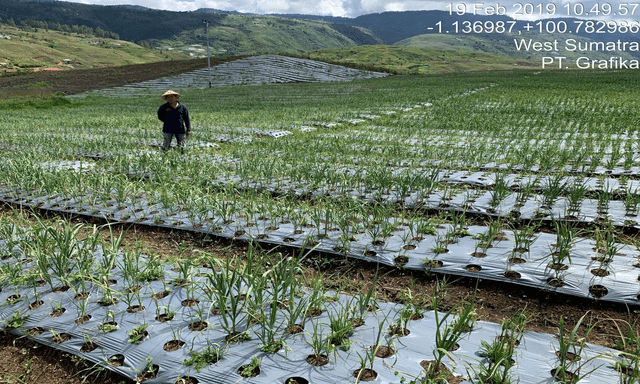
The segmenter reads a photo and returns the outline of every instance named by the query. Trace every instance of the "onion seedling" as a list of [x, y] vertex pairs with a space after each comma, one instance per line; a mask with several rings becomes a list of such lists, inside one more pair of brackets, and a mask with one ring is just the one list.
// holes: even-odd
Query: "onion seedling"
[[144, 270], [144, 262], [140, 253], [136, 252], [130, 252], [126, 251], [120, 253], [119, 264], [119, 268], [122, 274], [125, 286], [131, 288], [138, 284], [141, 280], [139, 277], [140, 271]]
[[586, 340], [590, 332], [595, 328], [596, 324], [588, 326], [583, 337], [578, 336], [578, 331], [586, 315], [583, 315], [578, 321], [572, 329], [567, 332], [562, 316], [559, 322], [558, 347], [556, 354], [558, 358], [558, 366], [552, 370], [553, 378], [564, 383], [577, 383], [600, 367], [595, 367], [587, 372], [581, 372], [582, 368], [589, 362], [598, 356], [583, 360], [582, 353], [586, 346]]
[[300, 284], [296, 277], [298, 274], [302, 274], [302, 269], [300, 264], [301, 260], [293, 257], [285, 257], [280, 253], [274, 253], [273, 258], [269, 261], [272, 265], [267, 276], [269, 280], [269, 284], [271, 288], [273, 300], [278, 301], [290, 292], [299, 289]]
[[491, 198], [490, 199], [489, 204], [494, 212], [495, 212], [500, 204], [510, 193], [506, 179], [506, 175], [502, 173], [495, 173], [495, 180], [493, 185], [493, 189], [490, 193]]
[[553, 266], [559, 266], [564, 265], [565, 260], [571, 263], [571, 250], [577, 240], [577, 233], [570, 223], [553, 219], [552, 219], [556, 232], [556, 242], [554, 248], [555, 249], [551, 254]]
[[248, 321], [249, 316], [244, 310], [247, 305], [246, 297], [251, 294], [253, 287], [248, 287], [247, 291], [243, 293], [243, 275], [236, 269], [232, 269], [228, 258], [223, 264], [215, 259], [210, 258], [220, 268], [219, 272], [212, 272], [210, 280], [213, 284], [214, 294], [220, 315], [220, 325], [227, 333], [229, 338], [235, 342], [247, 340], [248, 334], [245, 332], [239, 332], [238, 328], [243, 321]]
[[309, 317], [313, 317], [317, 316], [321, 313], [324, 308], [324, 301], [326, 290], [322, 281], [320, 278], [316, 278], [314, 277], [311, 282], [311, 291], [309, 295], [307, 313], [306, 311], [305, 316]]
[[262, 343], [260, 350], [269, 353], [274, 353], [285, 345], [284, 341], [277, 338], [277, 336], [283, 323], [277, 324], [278, 316], [278, 303], [274, 299], [268, 307], [268, 311], [262, 313], [260, 317], [263, 319], [259, 331], [255, 333]]
[[262, 343], [260, 348], [263, 352], [274, 353], [283, 346], [283, 341], [276, 338], [280, 330], [282, 324], [278, 322], [279, 290], [275, 289], [271, 297], [267, 297], [267, 283], [268, 279], [267, 272], [252, 281], [251, 285], [253, 290], [251, 295], [246, 296], [249, 317], [259, 323], [258, 325], [259, 329], [255, 333]]
[[104, 322], [100, 324], [98, 328], [99, 332], [106, 333], [112, 332], [117, 330], [117, 324], [115, 321], [115, 314], [110, 310], [106, 312]]
[[640, 193], [637, 188], [633, 190], [629, 186], [625, 192], [624, 199], [623, 201], [625, 206], [627, 215], [634, 215], [638, 213], [638, 207], [640, 204]]
[[418, 234], [430, 235], [431, 236], [436, 236], [438, 232], [436, 227], [437, 225], [435, 221], [431, 219], [425, 219], [427, 220], [422, 220], [417, 223], [417, 230]]
[[568, 208], [569, 213], [573, 215], [578, 213], [583, 200], [588, 192], [588, 188], [585, 182], [583, 181], [574, 180], [568, 188], [567, 191], [567, 197], [569, 205]]
[[547, 176], [546, 182], [542, 191], [543, 199], [542, 203], [545, 208], [550, 209], [558, 198], [564, 194], [567, 189], [567, 182], [563, 174], [558, 174], [554, 176]]
[[435, 244], [431, 251], [437, 255], [438, 254], [446, 253], [448, 252], [447, 245], [447, 239], [446, 235], [447, 234], [443, 235], [438, 234], [437, 236], [436, 234]]
[[630, 315], [630, 321], [623, 322], [623, 327], [627, 327], [626, 332], [622, 330], [619, 324], [616, 323], [615, 325], [619, 333], [619, 340], [615, 341], [615, 348], [619, 350], [618, 358], [612, 366], [619, 374], [619, 384], [640, 384], [640, 337], [638, 334], [638, 329], [633, 325], [637, 323], [631, 320], [631, 313]]
[[328, 357], [329, 353], [333, 352], [335, 350], [333, 345], [328, 337], [324, 337], [323, 332], [323, 326], [319, 320], [311, 320], [312, 332], [305, 332], [308, 336], [307, 342], [313, 350], [313, 354], [317, 357]]
[[149, 355], [146, 359], [146, 362], [144, 367], [140, 372], [139, 376], [135, 380], [139, 382], [154, 378], [159, 370], [159, 366], [157, 364], [153, 364], [153, 357]]
[[480, 366], [475, 378], [475, 382], [485, 384], [510, 384], [512, 379], [509, 371], [513, 367], [512, 358], [514, 346], [507, 341], [496, 338], [490, 343], [482, 340], [479, 354], [486, 357], [488, 361]]
[[364, 349], [364, 353], [357, 352], [359, 358], [359, 362], [360, 368], [357, 372], [356, 378], [356, 382], [359, 382], [361, 376], [366, 369], [373, 371], [373, 366], [380, 347], [382, 347], [381, 342], [385, 322], [389, 314], [388, 312], [382, 321], [379, 321], [374, 345], [370, 346], [366, 346]]
[[607, 181], [607, 184], [602, 186], [601, 190], [598, 193], [598, 213], [602, 214], [606, 214], [608, 212], [610, 200], [612, 199], [614, 192]]
[[452, 228], [452, 232], [455, 234], [456, 238], [466, 236], [470, 235], [469, 234], [467, 226], [466, 213], [465, 211], [459, 211], [452, 209], [449, 216], [451, 221]]
[[77, 322], [84, 322], [90, 315], [87, 314], [87, 307], [89, 303], [91, 298], [90, 294], [87, 293], [85, 296], [79, 297], [73, 302], [77, 309], [78, 318]]
[[611, 263], [622, 247], [622, 245], [617, 242], [618, 237], [612, 224], [610, 224], [604, 228], [596, 228], [594, 235], [596, 244], [595, 248], [596, 254], [594, 259], [601, 262], [601, 266]]
[[330, 310], [328, 312], [329, 323], [328, 324], [331, 330], [331, 334], [327, 337], [334, 348], [339, 348], [345, 351], [349, 349], [351, 343], [348, 338], [353, 332], [353, 320], [350, 315], [350, 309], [348, 305], [339, 305], [339, 309]]
[[514, 243], [514, 248], [512, 252], [512, 258], [518, 255], [526, 252], [530, 255], [530, 246], [536, 241], [535, 234], [535, 226], [528, 225], [523, 228], [519, 230], [516, 228], [513, 229]]
[[460, 302], [444, 314], [438, 313], [438, 301], [435, 295], [432, 299], [432, 307], [437, 328], [435, 333], [436, 339], [436, 348], [432, 351], [435, 361], [430, 365], [431, 369], [427, 371], [427, 377], [436, 380], [440, 374], [437, 370], [440, 364], [445, 356], [453, 360], [451, 352], [455, 349], [457, 344], [461, 339], [464, 333], [469, 332], [475, 322], [476, 314], [473, 302], [468, 303], [467, 305], [461, 308], [457, 317], [449, 323], [446, 321], [454, 314], [452, 313], [460, 307]]
[[[304, 328], [304, 323], [307, 313], [309, 309], [309, 303], [308, 298], [304, 296], [299, 298], [297, 297], [298, 293], [296, 290], [290, 290], [288, 294], [288, 298], [285, 303], [285, 313], [286, 331], [290, 333], [295, 328], [300, 324]], [[302, 324], [298, 323], [301, 320]]]
[[149, 254], [145, 260], [143, 260], [144, 266], [140, 272], [139, 270], [137, 278], [141, 281], [152, 281], [162, 279], [165, 275], [163, 267], [160, 257], [154, 254]]
[[493, 340], [491, 344], [483, 340], [481, 342], [481, 346], [480, 355], [486, 357], [488, 361], [479, 367], [474, 382], [485, 384], [508, 384], [512, 381], [510, 370], [513, 365], [513, 356], [515, 349], [519, 344], [524, 334], [526, 322], [529, 321], [523, 309], [510, 318], [505, 320], [501, 324], [501, 334]]

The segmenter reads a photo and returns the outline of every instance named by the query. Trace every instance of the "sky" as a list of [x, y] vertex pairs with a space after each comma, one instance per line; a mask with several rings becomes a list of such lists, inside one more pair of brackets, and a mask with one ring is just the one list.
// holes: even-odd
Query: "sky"
[[[612, 19], [640, 20], [640, 6], [636, 9], [632, 9], [634, 3], [622, 3], [618, 1], [562, 0], [536, 0], [464, 1], [398, 0], [393, 1], [373, 0], [318, 0], [314, 1], [302, 0], [76, 0], [72, 2], [88, 4], [115, 5], [129, 4], [158, 9], [176, 11], [193, 11], [200, 8], [210, 8], [227, 11], [236, 11], [246, 13], [269, 14], [277, 13], [286, 14], [303, 14], [348, 17], [355, 17], [365, 14], [393, 11], [424, 10], [465, 11], [482, 15], [499, 5], [503, 7], [499, 10], [514, 18], [533, 20], [542, 18], [565, 17], [580, 17]], [[528, 9], [519, 4], [529, 4]], [[628, 13], [623, 17], [621, 13]], [[627, 6], [622, 4], [632, 4]]]

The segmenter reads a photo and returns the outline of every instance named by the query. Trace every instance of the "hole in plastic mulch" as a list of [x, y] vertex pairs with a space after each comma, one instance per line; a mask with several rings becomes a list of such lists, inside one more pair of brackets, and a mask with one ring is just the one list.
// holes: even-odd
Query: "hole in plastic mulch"
[[285, 380], [284, 384], [309, 384], [309, 382], [308, 380], [301, 377], [290, 377]]
[[608, 290], [605, 286], [601, 285], [593, 285], [589, 287], [589, 291], [594, 298], [600, 298], [605, 296], [608, 294]]
[[[387, 358], [392, 356], [395, 354], [395, 350], [393, 347], [387, 346], [379, 346], [376, 351], [376, 357], [383, 358]], [[376, 347], [371, 347], [372, 349]]]
[[124, 365], [124, 359], [125, 359], [124, 355], [120, 354], [117, 354], [110, 357], [109, 358], [107, 362], [110, 366], [116, 367], [120, 367]]
[[360, 381], [374, 381], [377, 377], [378, 376], [377, 372], [372, 369], [366, 368], [362, 368], [353, 372], [353, 376], [357, 378]]
[[126, 311], [129, 313], [133, 313], [142, 311], [146, 308], [142, 305], [132, 305], [134, 306], [129, 306]]
[[203, 321], [198, 321], [191, 323], [188, 327], [189, 330], [196, 332], [201, 331], [207, 329], [209, 325], [207, 322]]
[[175, 383], [176, 384], [199, 384], [199, 380], [193, 377], [187, 376], [186, 376], [178, 379]]
[[19, 294], [15, 294], [8, 297], [7, 296], [6, 302], [11, 304], [19, 300], [21, 296]]
[[92, 316], [88, 314], [85, 314], [80, 317], [79, 317], [75, 320], [75, 324], [80, 325], [81, 325], [89, 321], [92, 317]]
[[521, 274], [515, 271], [511, 270], [504, 272], [504, 276], [508, 279], [513, 280], [518, 280], [521, 278]]
[[155, 378], [160, 369], [159, 365], [155, 364], [152, 364], [151, 369], [143, 372], [134, 380], [137, 382], [141, 382]]
[[398, 336], [400, 337], [407, 336], [410, 334], [410, 330], [406, 328], [398, 326], [389, 331], [391, 335]]
[[465, 270], [469, 272], [478, 272], [482, 270], [482, 268], [480, 265], [470, 264], [465, 267]]
[[407, 256], [401, 255], [399, 256], [397, 256], [394, 260], [395, 264], [399, 267], [403, 267], [405, 265], [409, 262], [409, 258]]
[[91, 352], [99, 347], [98, 346], [96, 343], [95, 343], [91, 341], [86, 341], [82, 346], [80, 350], [80, 352], [87, 353]]
[[50, 313], [50, 317], [58, 317], [62, 315], [62, 314], [66, 312], [66, 309], [64, 308], [57, 308]]
[[36, 336], [41, 334], [45, 332], [45, 329], [41, 327], [35, 327], [30, 329], [26, 332], [31, 336]]
[[183, 347], [185, 343], [185, 342], [181, 340], [175, 340], [175, 339], [167, 342], [163, 345], [163, 349], [168, 352], [176, 351]]
[[199, 302], [199, 300], [191, 298], [192, 299], [186, 299], [181, 302], [181, 305], [185, 307], [189, 307], [197, 305]]
[[329, 359], [327, 355], [323, 354], [317, 355], [319, 354], [312, 354], [308, 356], [306, 360], [310, 365], [315, 366], [321, 366], [325, 365], [329, 363]]
[[61, 333], [57, 334], [57, 333], [53, 335], [52, 339], [54, 342], [59, 344], [67, 341], [71, 339], [72, 337], [72, 335], [67, 333]]
[[300, 324], [293, 324], [286, 328], [285, 333], [292, 334], [296, 334], [300, 333], [304, 331], [304, 326]]
[[[252, 367], [248, 364], [247, 364], [238, 368], [238, 374], [241, 376], [246, 378], [258, 376], [260, 373], [260, 367], [258, 366]], [[253, 368], [251, 370], [248, 369]]]
[[547, 282], [550, 286], [555, 287], [561, 287], [565, 285], [565, 282], [562, 280], [558, 278], [553, 277], [548, 279], [547, 278]]
[[174, 315], [170, 313], [163, 313], [154, 318], [159, 322], [164, 322], [171, 321], [174, 317]]

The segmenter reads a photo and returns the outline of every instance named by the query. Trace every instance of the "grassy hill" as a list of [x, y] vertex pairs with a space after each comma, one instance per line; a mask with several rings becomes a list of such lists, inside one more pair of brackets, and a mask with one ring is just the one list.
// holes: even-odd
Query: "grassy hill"
[[224, 12], [213, 9], [201, 9], [190, 12], [177, 12], [158, 10], [139, 7], [90, 5], [57, 1], [51, 2], [33, 1], [3, 0], [0, 6], [0, 21], [12, 20], [18, 25], [32, 21], [39, 21], [53, 24], [57, 23], [70, 26], [77, 25], [116, 33], [121, 39], [138, 42], [143, 40], [157, 42], [168, 48], [187, 51], [196, 55], [205, 53], [192, 45], [206, 45], [203, 20], [210, 21], [210, 40], [215, 53], [228, 55], [266, 53], [299, 53], [325, 47], [336, 47], [360, 44], [374, 44], [382, 42], [363, 27], [341, 24], [337, 25], [331, 22], [322, 20], [304, 20], [293, 18]]
[[[273, 53], [282, 54], [296, 54], [324, 48], [356, 46], [356, 42], [352, 39], [366, 39], [372, 43], [379, 42], [370, 33], [360, 28], [356, 33], [351, 29], [349, 37], [335, 29], [332, 24], [324, 21], [294, 19], [281, 17], [267, 16], [229, 15], [209, 27], [209, 39], [211, 56]], [[196, 29], [184, 31], [172, 39], [160, 40], [156, 42], [164, 49], [178, 50], [194, 56], [204, 56], [206, 52], [206, 33], [204, 27]]]
[[362, 46], [338, 49], [323, 49], [312, 52], [304, 56], [312, 59], [353, 66], [367, 64], [376, 68], [382, 68], [404, 74], [423, 74], [446, 73], [461, 71], [494, 70], [509, 70], [521, 67], [535, 67], [541, 64], [537, 61], [523, 60], [506, 56], [468, 50], [444, 50], [440, 48], [423, 48], [404, 46], [375, 45], [377, 46]]
[[[450, 50], [476, 52], [509, 56], [521, 60], [529, 60], [540, 62], [542, 55], [549, 56], [549, 52], [539, 53], [524, 51], [519, 51], [515, 49], [514, 39], [533, 39], [537, 41], [552, 41], [556, 39], [561, 42], [560, 46], [564, 48], [564, 41], [569, 38], [582, 42], [594, 41], [588, 38], [572, 35], [551, 34], [539, 35], [514, 35], [504, 34], [484, 35], [440, 34], [425, 34], [416, 36], [397, 42], [396, 46], [442, 50]], [[566, 56], [571, 63], [580, 56], [585, 56], [584, 52], [560, 50], [559, 55]], [[587, 54], [592, 59], [607, 59], [612, 56], [611, 52], [598, 52], [592, 51]], [[619, 52], [615, 54], [628, 59], [635, 58], [630, 52]]]
[[130, 42], [97, 37], [89, 35], [83, 35], [40, 29], [28, 31], [4, 24], [0, 24], [0, 62], [4, 63], [0, 69], [5, 72], [28, 68], [58, 67], [67, 70], [67, 65], [57, 65], [67, 59], [72, 61], [68, 64], [76, 68], [92, 68], [104, 66], [120, 66], [130, 64], [138, 64], [169, 60], [185, 59], [184, 54], [177, 52], [162, 52], [158, 50], [149, 49]]

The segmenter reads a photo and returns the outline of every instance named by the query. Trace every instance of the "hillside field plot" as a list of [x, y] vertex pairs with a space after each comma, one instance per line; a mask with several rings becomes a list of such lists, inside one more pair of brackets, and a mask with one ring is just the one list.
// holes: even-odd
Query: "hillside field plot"
[[[640, 215], [639, 81], [633, 72], [547, 72], [517, 71], [428, 76], [398, 76], [334, 83], [308, 83], [226, 86], [182, 91], [194, 127], [185, 150], [160, 151], [161, 127], [155, 111], [163, 101], [157, 96], [119, 97], [88, 96], [60, 102], [8, 103], [3, 106], [0, 181], [0, 199], [10, 204], [80, 217], [195, 233], [288, 249], [300, 254], [319, 250], [324, 257], [356, 259], [389, 267], [438, 275], [475, 278], [588, 300], [631, 307], [625, 326], [620, 326], [625, 353], [592, 349], [581, 363], [569, 363], [551, 350], [539, 361], [521, 351], [522, 363], [512, 370], [499, 368], [499, 360], [492, 360], [475, 331], [474, 345], [459, 355], [447, 352], [446, 366], [464, 381], [481, 382], [491, 370], [528, 383], [532, 376], [549, 383], [570, 371], [585, 382], [635, 382], [640, 365], [633, 310], [640, 304]], [[366, 353], [354, 348], [335, 352], [333, 376], [353, 381], [352, 371], [366, 368]], [[415, 366], [383, 362], [374, 367], [382, 377], [406, 374], [406, 380], [424, 380], [436, 371], [420, 364], [426, 356], [415, 356]], [[268, 358], [304, 372], [309, 369], [294, 349], [291, 361], [286, 355]], [[4, 269], [3, 294], [12, 306], [11, 293], [25, 287], [11, 286], [13, 269]], [[143, 349], [132, 348], [131, 373], [144, 367]], [[312, 321], [305, 330], [312, 341], [322, 339]], [[320, 370], [299, 377], [318, 383]], [[203, 380], [219, 371], [188, 373]], [[208, 274], [193, 268], [187, 280]], [[530, 335], [529, 344], [553, 342]], [[274, 382], [270, 375], [247, 380]], [[183, 288], [186, 299], [195, 297], [194, 290]], [[2, 313], [6, 322], [16, 314], [13, 310]], [[378, 324], [389, 326], [387, 319], [376, 315]], [[110, 312], [101, 308], [105, 322]], [[545, 368], [542, 377], [532, 371]], [[206, 294], [197, 287], [200, 301]], [[611, 361], [599, 364], [604, 355]], [[96, 282], [95, 291], [105, 288]]]

